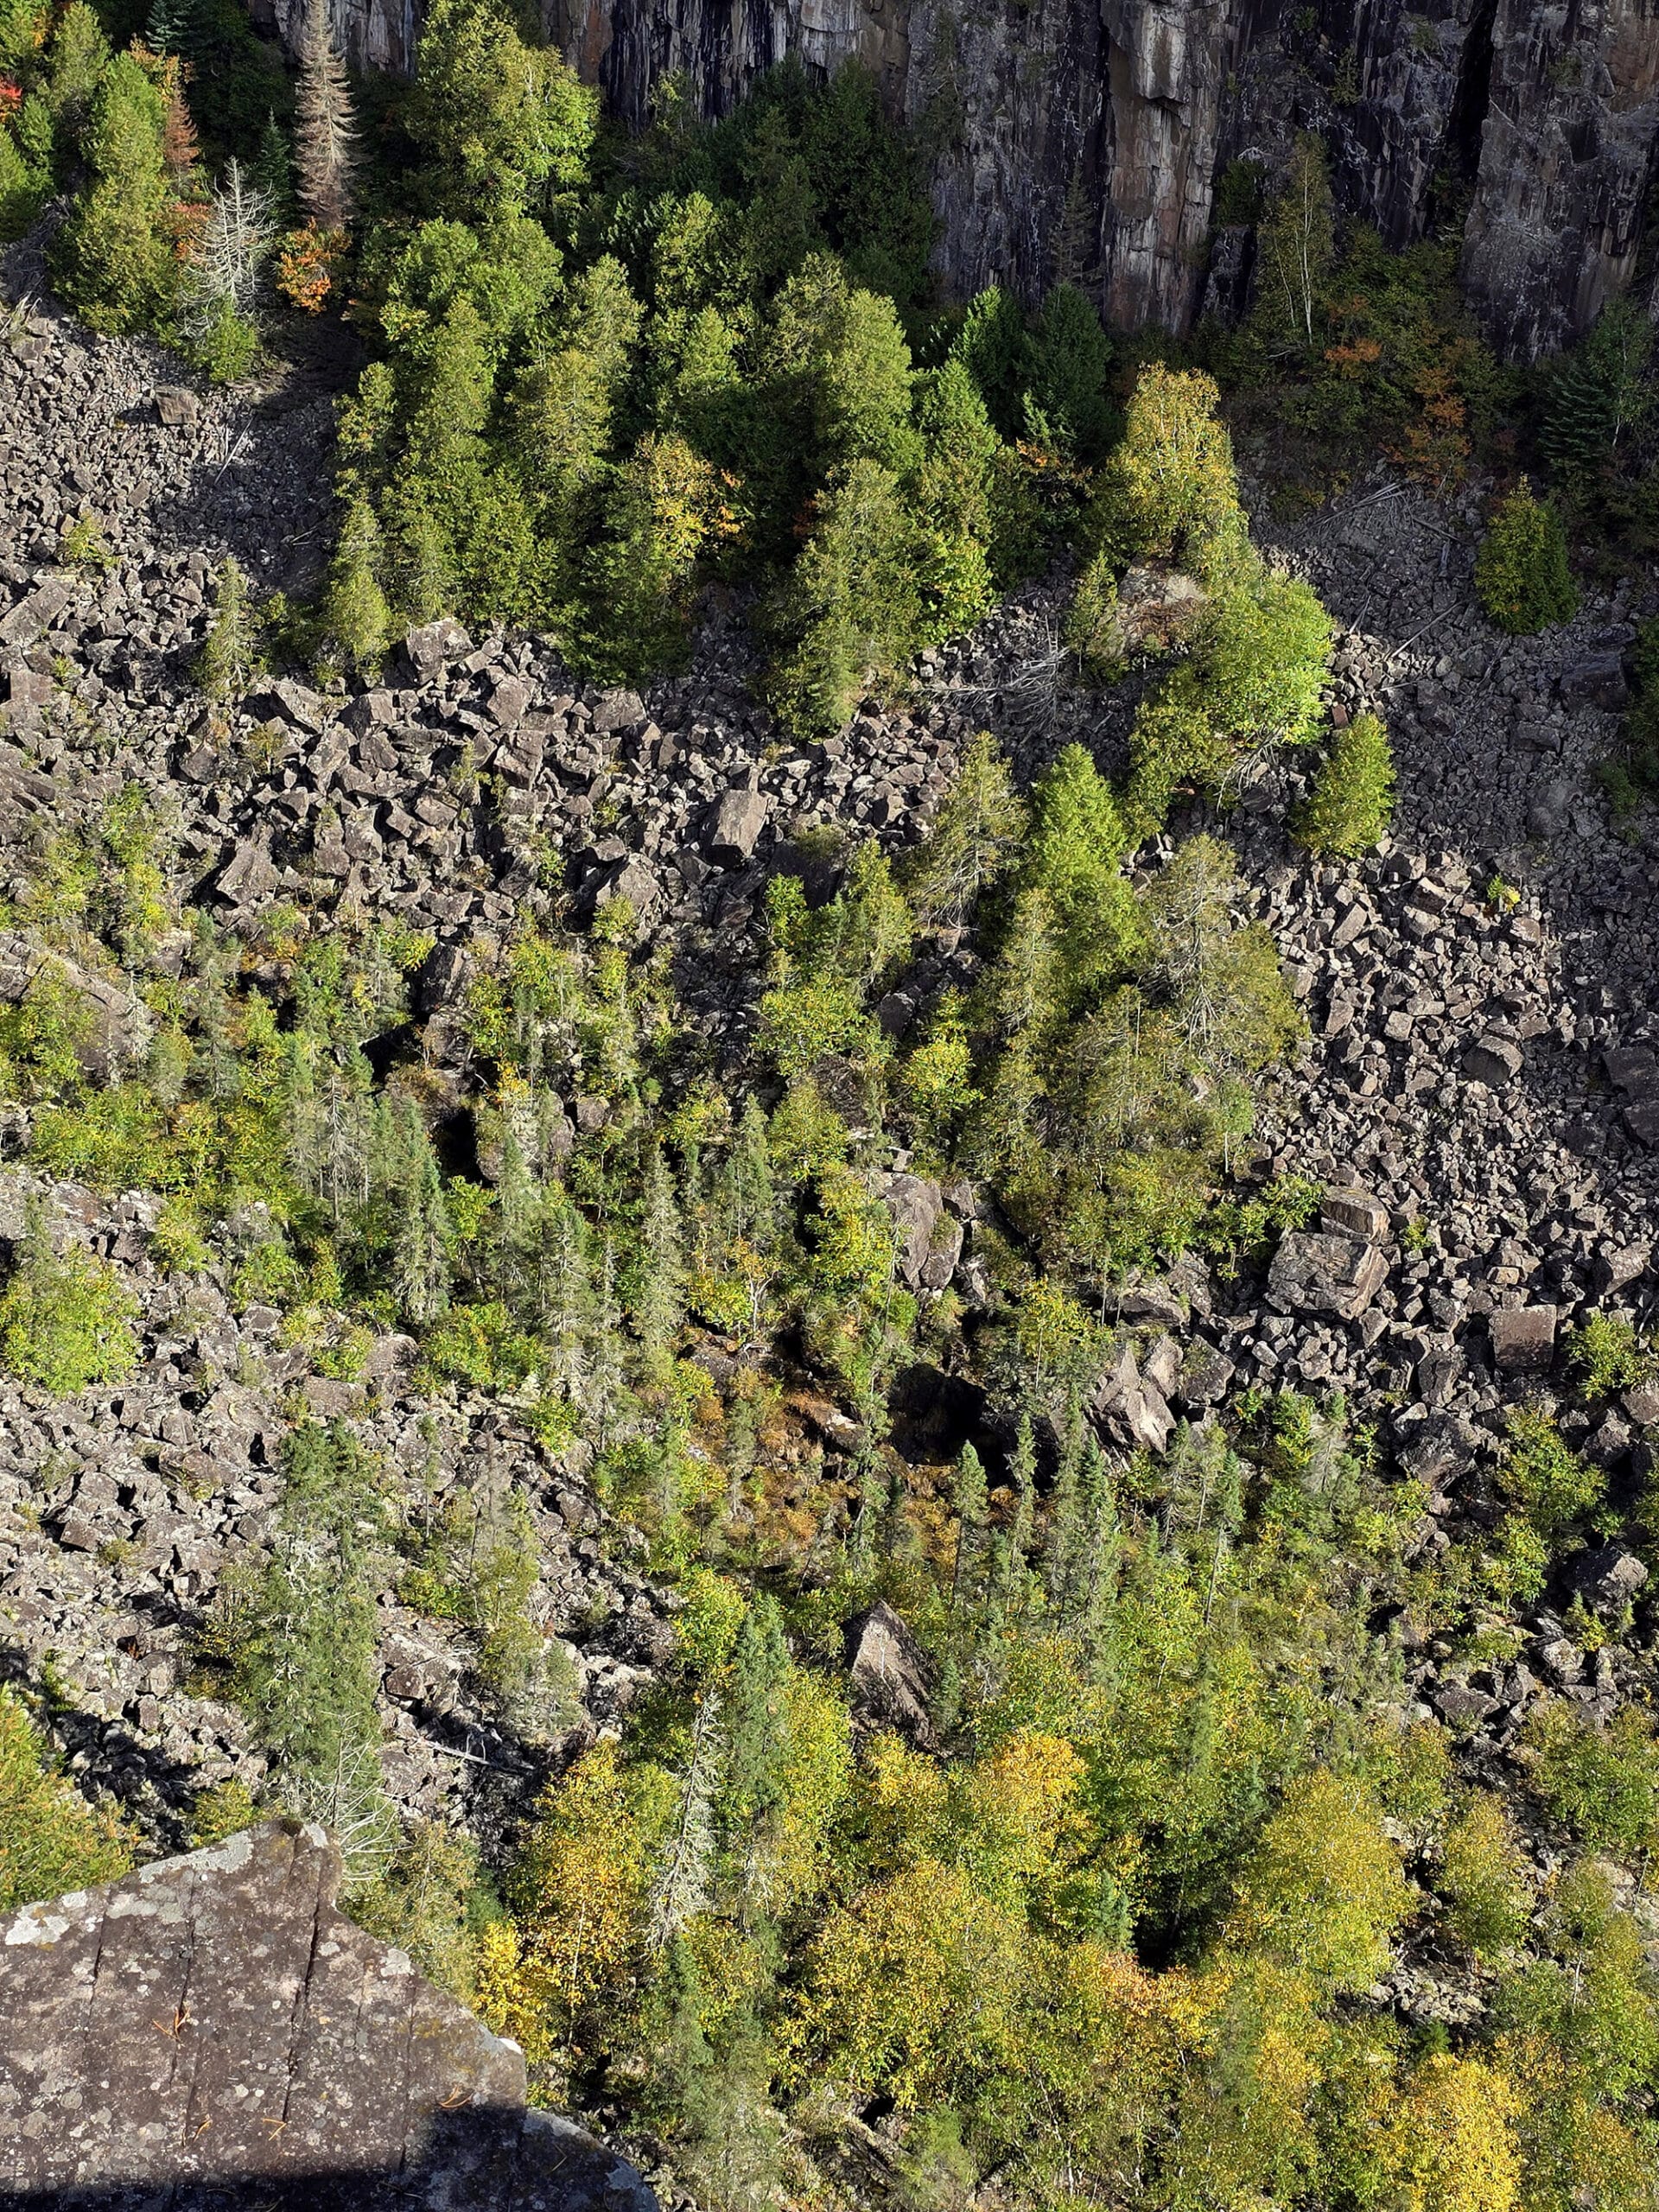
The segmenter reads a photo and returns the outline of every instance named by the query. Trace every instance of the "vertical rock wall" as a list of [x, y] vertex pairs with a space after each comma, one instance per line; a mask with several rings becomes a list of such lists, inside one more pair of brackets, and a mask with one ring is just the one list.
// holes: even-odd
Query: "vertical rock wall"
[[1494, 31], [1489, 102], [1483, 128], [1478, 186], [1465, 234], [1461, 270], [1464, 287], [1503, 351], [1528, 358], [1582, 331], [1634, 274], [1653, 177], [1659, 118], [1659, 0], [1500, 0]]
[[[631, 124], [643, 124], [662, 79], [682, 75], [701, 112], [726, 113], [756, 79], [791, 53], [817, 73], [859, 59], [931, 149], [942, 279], [959, 295], [998, 280], [1033, 297], [1052, 278], [1052, 244], [1069, 193], [1086, 210], [1093, 253], [1086, 278], [1110, 322], [1186, 327], [1205, 300], [1214, 182], [1229, 158], [1276, 159], [1296, 130], [1316, 130], [1332, 149], [1338, 202], [1402, 247], [1452, 207], [1468, 205], [1463, 283], [1504, 353], [1527, 358], [1577, 336], [1635, 271], [1659, 137], [1659, 0], [541, 0], [545, 32]], [[359, 66], [404, 70], [413, 59], [418, 0], [330, 0], [343, 42]], [[254, 0], [291, 45], [303, 0]]]

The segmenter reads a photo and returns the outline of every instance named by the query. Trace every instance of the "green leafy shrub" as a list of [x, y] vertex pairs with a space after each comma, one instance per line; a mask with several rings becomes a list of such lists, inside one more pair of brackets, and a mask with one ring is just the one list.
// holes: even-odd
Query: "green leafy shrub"
[[1659, 1371], [1659, 1350], [1643, 1340], [1630, 1323], [1596, 1312], [1573, 1330], [1569, 1341], [1569, 1360], [1585, 1398], [1594, 1402], [1638, 1385]]
[[1560, 519], [1550, 505], [1536, 500], [1524, 478], [1497, 507], [1477, 556], [1476, 588], [1484, 610], [1497, 626], [1512, 634], [1529, 634], [1573, 619], [1580, 599], [1568, 569], [1566, 536]]
[[1314, 851], [1351, 859], [1376, 846], [1386, 833], [1392, 810], [1395, 778], [1392, 750], [1384, 726], [1375, 715], [1366, 710], [1334, 734], [1298, 817], [1294, 832], [1299, 841]]
[[1085, 518], [1085, 538], [1118, 568], [1137, 559], [1161, 559], [1189, 570], [1207, 584], [1227, 583], [1249, 567], [1248, 530], [1239, 499], [1230, 439], [1219, 414], [1219, 391], [1212, 378], [1202, 373], [1174, 372], [1156, 362], [1141, 371], [1127, 412], [1123, 435], [1100, 473]]
[[1447, 1831], [1443, 1847], [1442, 1872], [1437, 1885], [1446, 1902], [1448, 1921], [1456, 1936], [1478, 1958], [1489, 1963], [1520, 1943], [1529, 1923], [1529, 1900], [1520, 1878], [1521, 1860], [1503, 1803], [1487, 1792], [1476, 1792]]
[[371, 1934], [405, 1952], [422, 1973], [465, 2004], [473, 2001], [475, 1936], [502, 1910], [486, 1877], [481, 1874], [477, 1847], [470, 1836], [429, 1819], [416, 1820], [391, 1852], [384, 1869], [353, 1897], [352, 1919]]
[[21, 1698], [10, 1688], [0, 1685], [0, 1913], [11, 1913], [20, 1905], [116, 1878], [129, 1870], [134, 1860], [137, 1840], [113, 1811], [91, 1806], [54, 1767], [45, 1744]]
[[140, 1308], [113, 1267], [76, 1245], [60, 1256], [54, 1253], [44, 1219], [37, 1217], [28, 1232], [18, 1266], [0, 1300], [0, 1359], [20, 1379], [59, 1397], [129, 1375], [138, 1363], [139, 1347], [132, 1325]]
[[1556, 1699], [1540, 1704], [1528, 1722], [1524, 1738], [1532, 1758], [1531, 1784], [1545, 1808], [1592, 1850], [1631, 1855], [1651, 1850], [1659, 1840], [1659, 1745], [1649, 1718], [1633, 1706], [1622, 1708], [1604, 1730], [1566, 1700]]
[[1605, 1471], [1572, 1451], [1548, 1415], [1533, 1408], [1518, 1408], [1508, 1416], [1509, 1442], [1503, 1457], [1501, 1478], [1505, 1490], [1524, 1506], [1535, 1527], [1547, 1541], [1555, 1540], [1567, 1529], [1594, 1511], [1606, 1492]]
[[1389, 1961], [1390, 1937], [1409, 1912], [1409, 1895], [1396, 1853], [1382, 1833], [1376, 1809], [1361, 1789], [1318, 1770], [1302, 1779], [1291, 1798], [1273, 1815], [1243, 1872], [1228, 1931], [1230, 1942], [1262, 1950], [1332, 1988], [1359, 1989], [1376, 1979]]

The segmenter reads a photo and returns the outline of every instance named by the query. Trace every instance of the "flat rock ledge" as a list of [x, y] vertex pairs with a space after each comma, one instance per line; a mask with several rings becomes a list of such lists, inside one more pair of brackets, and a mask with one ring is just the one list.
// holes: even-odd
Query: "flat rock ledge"
[[657, 2212], [655, 2197], [637, 2171], [579, 2127], [526, 2107], [524, 2056], [419, 1974], [404, 1954], [364, 1934], [335, 1910], [340, 1854], [321, 1827], [278, 1820], [212, 1848], [150, 1865], [119, 1881], [22, 1908], [0, 1927], [0, 2203], [151, 2212], [216, 2212], [229, 2206], [489, 2208], [489, 2212]]

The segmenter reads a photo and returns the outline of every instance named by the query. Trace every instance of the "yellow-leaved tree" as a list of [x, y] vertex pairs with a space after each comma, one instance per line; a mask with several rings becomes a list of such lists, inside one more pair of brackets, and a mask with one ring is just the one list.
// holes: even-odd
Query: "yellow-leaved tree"
[[1401, 2212], [1512, 2212], [1521, 2201], [1522, 2170], [1511, 2126], [1519, 2101], [1505, 2076], [1475, 2059], [1434, 2056], [1427, 2061], [1383, 2132], [1382, 2161]]

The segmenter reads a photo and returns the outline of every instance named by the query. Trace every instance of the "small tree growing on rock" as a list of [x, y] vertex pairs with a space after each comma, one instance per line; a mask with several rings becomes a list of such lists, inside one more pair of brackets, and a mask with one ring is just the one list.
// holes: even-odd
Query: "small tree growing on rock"
[[246, 575], [235, 558], [228, 556], [215, 581], [213, 614], [207, 636], [196, 667], [198, 680], [207, 696], [221, 702], [238, 696], [247, 690], [261, 666], [257, 641], [259, 622], [251, 598]]
[[1578, 609], [1579, 594], [1569, 572], [1565, 532], [1554, 508], [1535, 498], [1524, 477], [1497, 509], [1478, 556], [1475, 573], [1478, 594], [1485, 613], [1498, 627], [1514, 635], [1532, 633], [1570, 620]]
[[1395, 779], [1392, 751], [1384, 725], [1374, 714], [1363, 711], [1347, 728], [1337, 732], [1297, 820], [1294, 833], [1299, 842], [1315, 852], [1351, 859], [1375, 846], [1385, 833], [1392, 812]]

